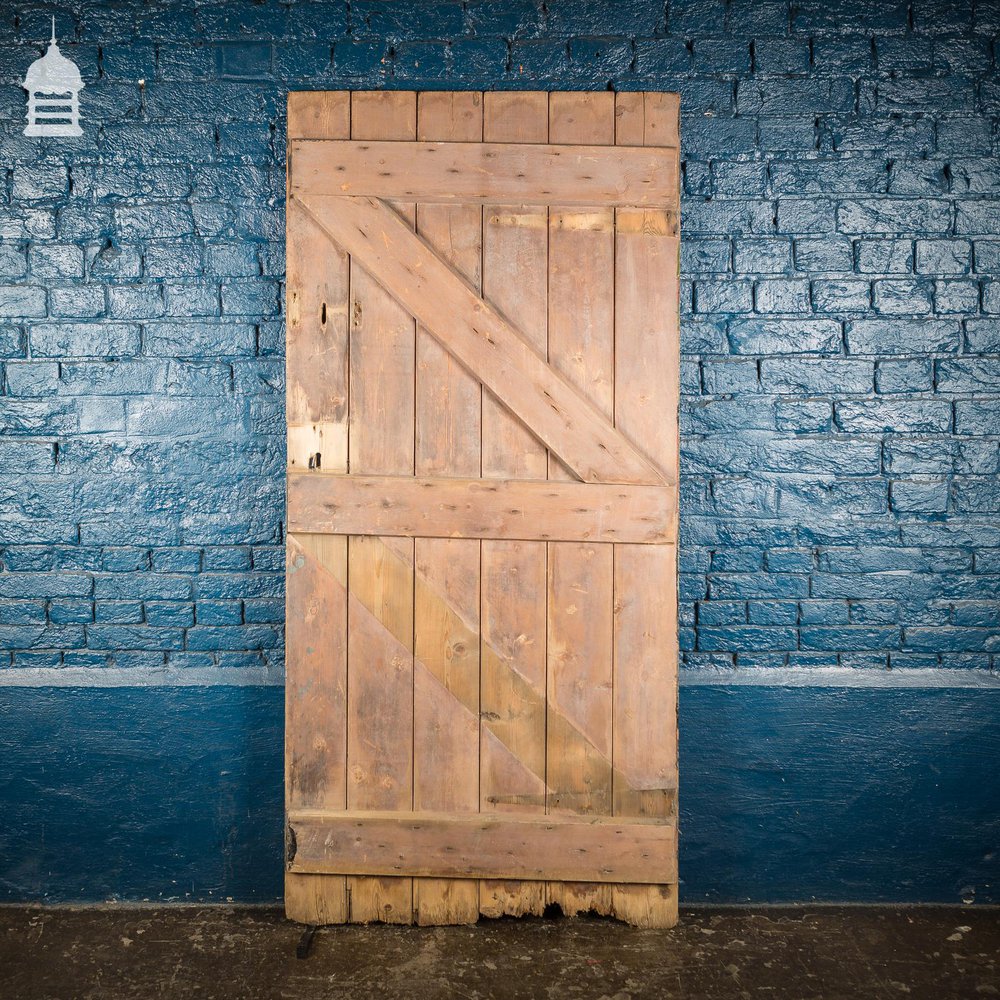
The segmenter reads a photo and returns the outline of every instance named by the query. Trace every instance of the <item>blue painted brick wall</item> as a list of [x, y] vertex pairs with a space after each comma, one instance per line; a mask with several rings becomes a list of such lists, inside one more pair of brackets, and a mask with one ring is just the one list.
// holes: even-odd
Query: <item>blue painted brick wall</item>
[[[682, 93], [684, 160], [682, 646], [688, 665], [990, 668], [1000, 653], [1000, 210], [998, 4], [931, 0], [777, 0], [380, 2], [376, 0], [101, 3], [4, 5], [0, 18], [0, 665], [5, 666], [277, 666], [282, 656], [283, 276], [284, 103], [288, 89], [403, 87], [668, 89]], [[83, 72], [84, 137], [59, 141], [23, 138], [23, 73], [48, 36], [53, 12], [61, 44]]]

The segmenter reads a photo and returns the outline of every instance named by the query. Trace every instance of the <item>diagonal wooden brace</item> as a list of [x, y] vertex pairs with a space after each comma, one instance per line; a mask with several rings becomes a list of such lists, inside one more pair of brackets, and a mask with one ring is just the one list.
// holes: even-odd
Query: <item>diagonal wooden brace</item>
[[475, 291], [387, 205], [377, 199], [310, 195], [296, 198], [326, 233], [350, 254], [464, 366], [506, 406], [584, 482], [665, 485], [668, 479], [584, 396], [544, 360], [517, 329]]

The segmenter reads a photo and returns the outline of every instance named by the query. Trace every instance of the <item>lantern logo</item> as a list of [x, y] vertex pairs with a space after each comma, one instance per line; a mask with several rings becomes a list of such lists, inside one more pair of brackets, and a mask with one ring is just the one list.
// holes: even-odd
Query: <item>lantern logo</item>
[[28, 92], [27, 125], [23, 133], [27, 136], [81, 136], [82, 132], [79, 121], [79, 92], [84, 86], [78, 67], [60, 52], [55, 39], [55, 19], [53, 15], [52, 22], [52, 37], [46, 53], [29, 67], [23, 85]]

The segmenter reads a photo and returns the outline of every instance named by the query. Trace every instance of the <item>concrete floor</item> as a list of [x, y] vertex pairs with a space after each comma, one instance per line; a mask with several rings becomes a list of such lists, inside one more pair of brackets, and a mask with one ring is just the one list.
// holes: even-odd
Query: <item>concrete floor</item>
[[575, 998], [615, 1000], [765, 997], [828, 1000], [893, 997], [970, 1000], [1000, 996], [1000, 910], [981, 908], [840, 908], [696, 909], [682, 911], [682, 925], [670, 932], [636, 931], [611, 921], [580, 919], [490, 921], [471, 928], [428, 929], [360, 927], [320, 929], [307, 959], [295, 958], [302, 928], [284, 921], [280, 910], [263, 908], [61, 909], [2, 907], [0, 911], [0, 999], [14, 1000], [137, 1000], [166, 997], [172, 1000], [270, 1000], [438, 998]]

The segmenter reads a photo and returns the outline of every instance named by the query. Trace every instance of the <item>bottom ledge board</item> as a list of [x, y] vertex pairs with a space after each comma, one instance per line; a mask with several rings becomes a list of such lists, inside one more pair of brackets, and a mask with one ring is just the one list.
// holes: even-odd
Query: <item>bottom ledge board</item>
[[303, 810], [290, 813], [288, 820], [295, 848], [289, 860], [293, 872], [368, 875], [668, 884], [676, 879], [677, 833], [675, 824], [619, 818], [564, 816], [520, 816], [509, 814], [463, 814], [376, 812], [341, 813]]

